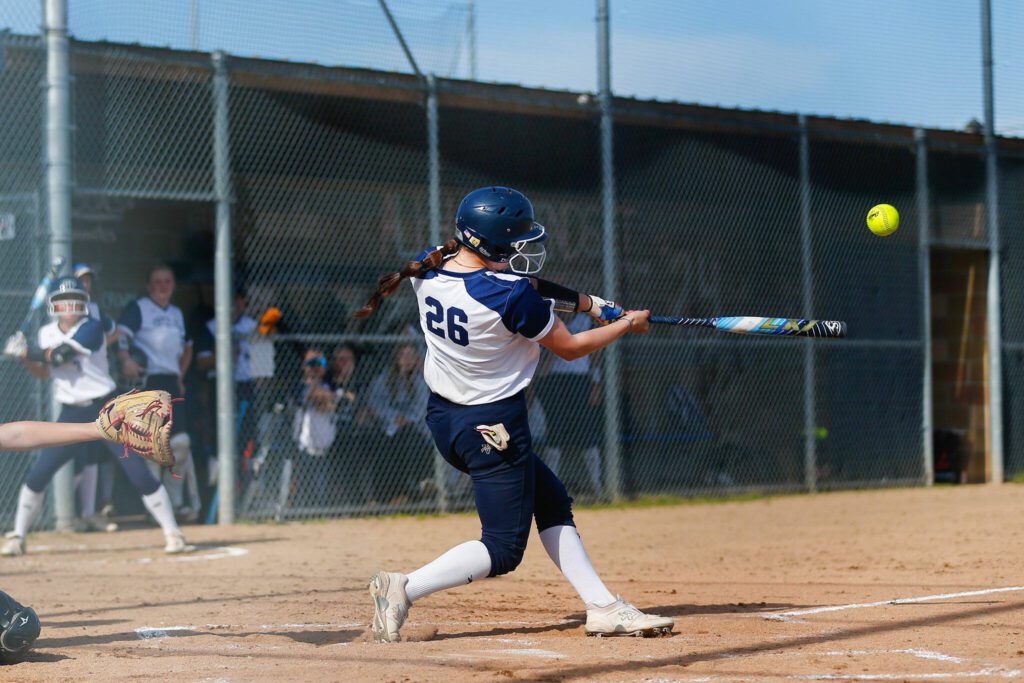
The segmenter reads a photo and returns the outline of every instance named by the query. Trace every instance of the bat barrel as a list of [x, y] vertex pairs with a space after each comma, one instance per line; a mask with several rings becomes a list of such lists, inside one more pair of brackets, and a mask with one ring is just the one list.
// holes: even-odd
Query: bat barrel
[[714, 328], [726, 332], [759, 336], [792, 336], [818, 338], [845, 338], [847, 334], [846, 322], [831, 320], [815, 320], [742, 316], [703, 318], [693, 318], [670, 316], [650, 316], [650, 322], [654, 324], [664, 324]]

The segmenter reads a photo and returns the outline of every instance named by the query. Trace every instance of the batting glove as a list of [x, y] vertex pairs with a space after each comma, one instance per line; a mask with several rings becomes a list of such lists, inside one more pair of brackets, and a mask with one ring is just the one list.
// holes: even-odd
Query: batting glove
[[26, 356], [28, 350], [26, 337], [20, 330], [9, 337], [6, 341], [3, 352], [7, 356], [19, 358]]
[[614, 302], [606, 300], [594, 295], [589, 295], [592, 303], [591, 308], [586, 312], [597, 320], [601, 325], [606, 325], [622, 316], [624, 313], [623, 309]]

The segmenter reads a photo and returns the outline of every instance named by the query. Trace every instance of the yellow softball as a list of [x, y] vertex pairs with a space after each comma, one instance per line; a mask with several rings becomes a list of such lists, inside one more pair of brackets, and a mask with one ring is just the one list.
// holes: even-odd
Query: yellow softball
[[875, 235], [883, 237], [891, 234], [896, 231], [899, 225], [899, 214], [896, 208], [888, 204], [880, 204], [871, 208], [867, 216], [867, 224], [869, 228]]

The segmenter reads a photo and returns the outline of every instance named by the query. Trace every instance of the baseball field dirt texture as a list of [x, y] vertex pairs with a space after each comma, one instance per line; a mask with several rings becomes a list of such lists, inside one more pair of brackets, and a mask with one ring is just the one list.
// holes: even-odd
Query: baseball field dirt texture
[[579, 510], [576, 519], [591, 557], [610, 588], [641, 608], [675, 618], [674, 636], [654, 639], [585, 637], [583, 605], [546, 556], [534, 533], [521, 568], [511, 574], [429, 596], [414, 604], [399, 644], [377, 644], [369, 636], [371, 609], [365, 582], [377, 568], [409, 572], [459, 542], [477, 537], [479, 525], [474, 515], [336, 520], [322, 523], [185, 527], [194, 551], [184, 556], [164, 556], [158, 530], [141, 529], [110, 534], [36, 534], [29, 538], [29, 555], [2, 560], [2, 588], [38, 611], [44, 630], [25, 662], [0, 667], [0, 681], [152, 680], [197, 681], [557, 681], [1014, 680], [1024, 676], [1024, 487], [1011, 485], [884, 490], [788, 496], [745, 501]]

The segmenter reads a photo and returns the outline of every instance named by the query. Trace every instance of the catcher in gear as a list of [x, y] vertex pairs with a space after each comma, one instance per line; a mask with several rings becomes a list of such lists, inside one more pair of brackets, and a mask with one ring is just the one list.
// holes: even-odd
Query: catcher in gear
[[[165, 553], [180, 553], [188, 549], [175, 518], [167, 490], [151, 472], [145, 461], [137, 457], [125, 457], [124, 448], [109, 442], [99, 449], [93, 444], [78, 441], [94, 441], [105, 437], [141, 451], [145, 457], [167, 460], [166, 431], [161, 428], [171, 424], [170, 404], [165, 394], [132, 394], [112, 400], [115, 385], [110, 376], [103, 328], [100, 322], [86, 316], [88, 295], [76, 278], [66, 277], [55, 281], [48, 299], [52, 322], [41, 327], [28, 347], [10, 355], [17, 355], [30, 373], [41, 379], [50, 379], [54, 394], [61, 407], [57, 422], [71, 431], [75, 438], [63, 439], [60, 445], [46, 445], [29, 471], [19, 492], [14, 529], [0, 548], [0, 556], [22, 555], [26, 552], [25, 538], [43, 503], [45, 489], [58, 469], [72, 458], [86, 458], [96, 451], [116, 462], [141, 495], [144, 505], [161, 527], [166, 540]], [[17, 434], [55, 439], [59, 425], [46, 425], [42, 432], [32, 425], [14, 425]], [[87, 438], [74, 423], [87, 423], [92, 432]], [[97, 414], [102, 409], [105, 416], [97, 421]]]

